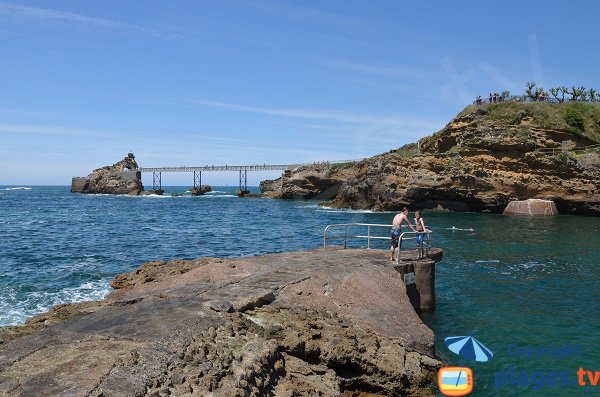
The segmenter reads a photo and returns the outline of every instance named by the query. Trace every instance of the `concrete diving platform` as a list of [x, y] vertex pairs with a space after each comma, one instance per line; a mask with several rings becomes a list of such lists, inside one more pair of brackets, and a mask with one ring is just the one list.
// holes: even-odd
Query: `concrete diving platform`
[[327, 245], [327, 251], [334, 255], [340, 255], [339, 252], [347, 251], [352, 257], [362, 261], [368, 261], [374, 265], [388, 268], [392, 268], [399, 273], [404, 284], [406, 292], [411, 304], [417, 313], [434, 310], [436, 305], [435, 286], [435, 264], [443, 260], [443, 250], [435, 247], [428, 248], [428, 253], [422, 257], [417, 249], [401, 251], [398, 260], [393, 262], [389, 260], [389, 251], [385, 250], [371, 249], [346, 249], [342, 246], [331, 246]]

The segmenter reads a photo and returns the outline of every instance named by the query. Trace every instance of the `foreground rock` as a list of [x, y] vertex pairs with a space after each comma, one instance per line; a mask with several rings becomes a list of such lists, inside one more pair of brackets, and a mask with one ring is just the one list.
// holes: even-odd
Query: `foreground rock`
[[532, 199], [519, 201], [513, 201], [509, 203], [503, 214], [508, 215], [518, 215], [541, 216], [547, 216], [558, 215], [558, 211], [554, 202], [548, 200]]
[[116, 290], [102, 302], [62, 306], [33, 319], [24, 327], [5, 328], [0, 335], [6, 342], [0, 346], [0, 395], [5, 396], [218, 396], [356, 396], [431, 396], [430, 384], [440, 363], [433, 358], [434, 344], [433, 334], [416, 315], [408, 299], [400, 274], [389, 265], [385, 252], [368, 250], [341, 250], [324, 252], [320, 250], [231, 260], [201, 259], [190, 261], [149, 262], [133, 272], [116, 277], [112, 285]]
[[207, 185], [202, 185], [198, 187], [196, 187], [191, 189], [191, 195], [194, 196], [204, 195], [205, 194], [212, 191], [212, 190], [211, 186]]
[[[533, 199], [552, 200], [561, 213], [600, 215], [600, 156], [595, 152], [573, 153], [561, 152], [562, 143], [568, 141], [579, 147], [596, 144], [600, 138], [600, 127], [591, 121], [584, 131], [575, 131], [561, 120], [563, 108], [571, 105], [505, 103], [479, 107], [469, 107], [437, 133], [420, 141], [420, 149], [414, 144], [355, 163], [332, 166], [313, 166], [294, 170], [278, 184], [272, 181], [264, 184], [267, 195], [280, 198], [334, 198], [328, 205], [340, 208], [383, 210], [398, 210], [405, 206], [412, 208], [446, 211], [466, 211], [502, 213], [511, 201]], [[589, 104], [591, 111], [600, 111], [600, 104]], [[535, 151], [540, 148], [551, 148], [545, 152]]]
[[141, 173], [138, 169], [138, 165], [133, 154], [129, 153], [127, 157], [111, 166], [107, 166], [94, 170], [86, 177], [72, 177], [71, 192], [99, 194], [121, 194], [138, 195], [144, 190], [141, 179]]

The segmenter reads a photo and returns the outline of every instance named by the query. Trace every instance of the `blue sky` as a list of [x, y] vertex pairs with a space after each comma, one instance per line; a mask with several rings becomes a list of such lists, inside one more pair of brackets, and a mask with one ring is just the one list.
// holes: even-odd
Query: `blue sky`
[[[600, 60], [595, 19], [600, 10], [594, 2], [499, 2], [301, 1], [223, 0], [171, 1], [0, 1], [0, 184], [69, 184], [72, 175], [86, 175], [91, 169], [116, 162], [132, 149], [141, 166], [163, 166], [221, 164], [293, 163], [360, 158], [384, 152], [437, 131], [477, 95], [506, 89], [521, 94], [526, 80], [545, 85], [583, 85], [600, 89], [596, 71]], [[203, 176], [203, 181], [212, 184], [235, 184], [238, 175], [215, 173]], [[189, 184], [191, 175], [163, 175], [163, 184]], [[249, 175], [251, 184], [279, 173], [256, 173]]]

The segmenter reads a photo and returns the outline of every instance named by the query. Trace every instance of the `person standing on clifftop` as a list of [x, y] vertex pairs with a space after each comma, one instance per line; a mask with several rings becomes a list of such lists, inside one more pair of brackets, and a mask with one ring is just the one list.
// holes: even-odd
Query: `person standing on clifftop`
[[391, 234], [391, 247], [390, 249], [391, 253], [390, 260], [394, 262], [395, 253], [399, 243], [399, 239], [401, 232], [401, 227], [403, 222], [406, 222], [411, 229], [415, 231], [414, 227], [412, 225], [409, 220], [408, 216], [409, 212], [405, 206], [401, 212], [396, 215], [393, 219]]

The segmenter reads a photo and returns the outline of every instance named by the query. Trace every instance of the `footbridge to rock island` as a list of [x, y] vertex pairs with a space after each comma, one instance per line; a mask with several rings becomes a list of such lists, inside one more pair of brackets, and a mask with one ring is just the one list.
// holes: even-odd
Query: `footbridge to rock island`
[[220, 172], [239, 172], [239, 188], [238, 195], [244, 195], [248, 193], [247, 184], [247, 175], [249, 171], [272, 171], [277, 170], [286, 171], [302, 165], [329, 164], [338, 164], [358, 161], [356, 160], [330, 161], [299, 164], [282, 164], [228, 165], [210, 165], [195, 167], [184, 166], [178, 167], [144, 167], [137, 170], [143, 173], [152, 173], [153, 177], [153, 190], [158, 191], [162, 191], [162, 173], [177, 172], [188, 172], [193, 173], [193, 188], [200, 188], [202, 184], [202, 172], [211, 172], [215, 171]]

